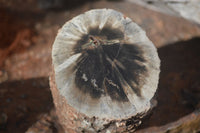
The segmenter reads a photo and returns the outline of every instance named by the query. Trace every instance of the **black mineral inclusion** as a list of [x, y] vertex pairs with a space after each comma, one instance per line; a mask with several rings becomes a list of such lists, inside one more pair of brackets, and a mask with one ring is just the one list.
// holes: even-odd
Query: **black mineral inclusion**
[[[147, 70], [144, 65], [140, 65], [135, 61], [145, 62], [141, 48], [135, 45], [116, 43], [111, 44], [107, 45], [105, 44], [99, 45], [91, 49], [82, 49], [82, 45], [88, 42], [89, 38], [89, 35], [98, 36], [99, 38], [103, 38], [107, 40], [119, 39], [123, 39], [123, 33], [119, 30], [106, 27], [101, 30], [95, 28], [91, 28], [88, 35], [84, 35], [74, 48], [75, 53], [82, 53], [81, 57], [77, 60], [76, 65], [73, 70], [76, 70], [75, 80], [75, 84], [79, 90], [85, 93], [89, 93], [91, 97], [97, 99], [104, 95], [109, 95], [111, 98], [113, 100], [126, 102], [128, 99], [123, 89], [125, 83], [127, 83], [132, 89], [137, 96], [141, 96], [140, 88], [142, 87], [143, 83], [139, 81], [138, 74], [147, 75]], [[136, 84], [133, 86], [132, 81]]]

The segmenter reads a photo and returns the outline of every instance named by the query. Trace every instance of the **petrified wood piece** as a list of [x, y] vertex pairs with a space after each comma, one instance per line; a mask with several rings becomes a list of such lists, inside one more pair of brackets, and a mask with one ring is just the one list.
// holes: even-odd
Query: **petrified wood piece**
[[160, 61], [157, 54], [157, 51], [153, 44], [146, 36], [145, 32], [129, 18], [118, 12], [110, 9], [98, 9], [89, 11], [74, 18], [65, 24], [60, 30], [54, 42], [52, 51], [53, 67], [53, 72], [50, 83], [55, 105], [57, 110], [57, 114], [66, 132], [112, 132], [133, 131], [137, 126], [141, 124], [141, 120], [154, 105], [152, 99], [156, 91], [158, 82]]

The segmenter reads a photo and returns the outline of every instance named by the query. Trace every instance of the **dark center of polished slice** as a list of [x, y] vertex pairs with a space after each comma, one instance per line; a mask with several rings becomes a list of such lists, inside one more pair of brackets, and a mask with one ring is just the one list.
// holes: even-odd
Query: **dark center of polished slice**
[[[97, 99], [104, 95], [109, 95], [112, 100], [123, 101], [129, 101], [123, 89], [125, 83], [127, 83], [132, 89], [136, 95], [141, 96], [141, 92], [140, 89], [143, 84], [139, 81], [138, 75], [141, 74], [145, 75], [147, 72], [146, 67], [137, 63], [138, 62], [146, 62], [143, 58], [141, 49], [134, 45], [116, 43], [107, 45], [100, 41], [97, 46], [96, 44], [92, 49], [88, 48], [89, 49], [84, 49], [80, 48], [83, 55], [77, 60], [77, 64], [74, 70], [76, 70], [75, 80], [75, 84], [81, 92], [89, 94], [92, 98]], [[84, 44], [91, 41], [88, 35], [88, 41], [84, 41]], [[116, 34], [112, 36], [117, 36]], [[93, 43], [95, 42], [90, 42]]]

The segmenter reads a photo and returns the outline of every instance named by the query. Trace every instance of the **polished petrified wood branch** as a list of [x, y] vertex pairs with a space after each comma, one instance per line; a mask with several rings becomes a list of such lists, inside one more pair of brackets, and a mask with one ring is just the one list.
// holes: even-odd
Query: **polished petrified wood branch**
[[153, 44], [146, 36], [145, 32], [129, 18], [118, 12], [110, 9], [98, 9], [89, 11], [74, 18], [65, 24], [60, 30], [53, 45], [52, 55], [53, 63], [53, 70], [50, 83], [55, 105], [57, 110], [57, 114], [66, 132], [114, 132], [133, 131], [137, 126], [141, 124], [141, 120], [153, 106], [152, 102], [152, 98], [156, 92], [160, 69], [160, 61], [157, 54], [157, 51]]

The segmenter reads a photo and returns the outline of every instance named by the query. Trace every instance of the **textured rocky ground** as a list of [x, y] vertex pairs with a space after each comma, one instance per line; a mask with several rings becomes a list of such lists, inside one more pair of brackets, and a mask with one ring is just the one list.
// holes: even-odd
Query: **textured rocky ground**
[[[200, 74], [199, 70], [200, 66], [199, 59], [200, 61], [200, 27], [184, 19], [164, 14], [124, 1], [116, 2], [99, 1], [76, 5], [74, 8], [58, 10], [52, 9], [47, 10], [39, 9], [30, 11], [26, 8], [19, 10], [13, 10], [12, 6], [0, 7], [0, 96], [0, 132], [5, 133], [10, 133], [14, 131], [18, 133], [27, 131], [28, 133], [33, 132], [50, 133], [62, 132], [56, 121], [56, 116], [53, 110], [53, 105], [48, 83], [48, 77], [51, 67], [51, 47], [58, 30], [64, 23], [73, 17], [90, 9], [97, 8], [112, 8], [123, 13], [141, 26], [146, 31], [149, 38], [151, 39], [158, 49], [159, 56], [161, 60], [161, 70], [159, 87], [157, 93], [158, 101], [158, 105], [150, 116], [144, 122], [140, 128], [141, 132], [148, 131], [165, 131], [175, 129], [181, 130], [185, 123], [192, 129], [197, 132], [197, 130], [195, 122], [199, 122], [199, 114], [198, 110], [200, 106]], [[191, 113], [196, 110], [194, 114]], [[194, 123], [190, 124], [192, 120]]]

